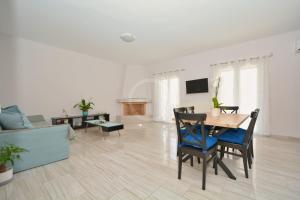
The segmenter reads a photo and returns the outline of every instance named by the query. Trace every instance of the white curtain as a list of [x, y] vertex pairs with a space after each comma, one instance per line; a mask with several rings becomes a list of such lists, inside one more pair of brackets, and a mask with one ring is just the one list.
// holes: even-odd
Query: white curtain
[[154, 121], [171, 122], [174, 114], [173, 113], [173, 108], [177, 107], [179, 104], [179, 79], [177, 75], [171, 74], [167, 75], [156, 76], [154, 79], [154, 99], [153, 104], [154, 108], [153, 117]]
[[[220, 102], [224, 105], [231, 106], [240, 106], [239, 113], [249, 114], [256, 108], [260, 108], [259, 118], [258, 116], [255, 132], [256, 134], [269, 135], [269, 105], [268, 64], [268, 58], [255, 58], [257, 59], [242, 60], [235, 62], [231, 62], [219, 65], [214, 67], [214, 77], [216, 80], [219, 76], [221, 78], [218, 98]], [[241, 128], [245, 128], [249, 125], [245, 122]]]

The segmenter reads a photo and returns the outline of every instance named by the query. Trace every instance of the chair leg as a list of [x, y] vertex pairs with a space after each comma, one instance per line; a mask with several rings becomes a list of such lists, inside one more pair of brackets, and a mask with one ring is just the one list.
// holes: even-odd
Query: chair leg
[[253, 140], [252, 140], [250, 145], [250, 149], [252, 158], [254, 158], [254, 154], [253, 145]]
[[225, 146], [221, 146], [221, 153], [220, 160], [222, 160], [224, 156]]
[[242, 153], [244, 167], [245, 175], [246, 178], [248, 178], [248, 173], [247, 158], [247, 150], [243, 150]]
[[198, 164], [202, 163], [201, 162], [200, 158], [198, 156], [197, 158]]
[[182, 163], [182, 155], [181, 151], [178, 151], [178, 179], [181, 179]]
[[190, 164], [193, 168], [193, 155], [190, 155]]
[[214, 160], [213, 168], [215, 169], [215, 175], [218, 175], [218, 162], [217, 164], [218, 160], [217, 154], [216, 153]]
[[248, 161], [249, 169], [251, 169], [252, 161], [252, 156], [250, 150], [250, 148], [247, 153]]
[[205, 190], [206, 184], [206, 175], [207, 161], [205, 156], [204, 155], [203, 162], [203, 168], [202, 183], [202, 190]]

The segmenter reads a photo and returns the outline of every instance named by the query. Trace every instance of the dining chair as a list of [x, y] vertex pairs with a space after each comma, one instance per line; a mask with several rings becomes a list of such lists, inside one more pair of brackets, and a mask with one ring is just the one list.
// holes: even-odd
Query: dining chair
[[[238, 110], [239, 110], [239, 106], [220, 106], [219, 109], [220, 107], [220, 111], [221, 113], [230, 114], [237, 114]], [[217, 127], [215, 127], [214, 130], [219, 130], [219, 128]], [[227, 151], [229, 151], [229, 149], [231, 148], [227, 147]], [[234, 148], [232, 148], [233, 153], [234, 152]]]
[[183, 113], [187, 113], [187, 108], [185, 107], [177, 107], [179, 108], [174, 108], [173, 111], [176, 112]]
[[223, 113], [237, 114], [238, 110], [239, 110], [239, 106], [220, 106], [220, 112]]
[[[173, 110], [174, 112], [174, 116], [175, 114], [175, 112], [182, 113], [187, 113], [187, 108], [185, 107], [177, 107], [179, 108], [174, 108]], [[193, 156], [189, 155], [185, 155], [183, 156], [184, 158], [184, 162], [188, 160], [189, 158], [190, 160], [190, 165], [193, 166]], [[179, 143], [178, 145], [179, 137], [177, 140], [177, 156], [179, 156], [178, 149]], [[198, 163], [200, 163], [200, 161], [198, 158]], [[181, 128], [183, 128], [182, 126]]]
[[[195, 107], [193, 106], [188, 106], [190, 107], [185, 107], [186, 111], [185, 109], [185, 113], [187, 113], [194, 114], [195, 112]], [[205, 125], [205, 126], [206, 131], [210, 132], [209, 131], [212, 127], [213, 126]], [[201, 163], [200, 158], [197, 158], [198, 163], [200, 164]], [[196, 127], [200, 129], [201, 129], [201, 125], [200, 124]]]
[[[243, 158], [244, 169], [245, 173], [245, 177], [248, 178], [248, 171], [247, 160], [248, 162], [249, 167], [251, 170], [252, 160], [251, 150], [253, 153], [253, 134], [258, 115], [260, 110], [258, 109], [257, 109], [251, 113], [251, 119], [249, 124], [247, 130], [241, 128], [235, 129], [230, 129], [226, 131], [219, 135], [215, 135], [215, 136], [218, 140], [218, 145], [221, 146], [221, 154], [220, 159], [224, 158], [224, 153], [241, 157]], [[225, 147], [228, 147], [233, 148], [239, 150], [241, 154], [238, 154], [233, 152], [225, 151]]]
[[[218, 160], [217, 153], [217, 138], [212, 137], [208, 135], [207, 131], [205, 131], [204, 122], [207, 116], [206, 114], [195, 114], [175, 112], [174, 109], [177, 130], [178, 140], [178, 179], [181, 179], [183, 155], [187, 154], [193, 156], [203, 159], [202, 188], [205, 191], [206, 183], [206, 176], [207, 164], [212, 160], [214, 161], [213, 165], [215, 170], [215, 174], [217, 174], [217, 164]], [[197, 128], [201, 124], [201, 129]], [[185, 121], [188, 120], [188, 122]]]
[[193, 106], [189, 106], [191, 107], [186, 107], [187, 114], [188, 113], [194, 114], [195, 112], [194, 113], [195, 107]]

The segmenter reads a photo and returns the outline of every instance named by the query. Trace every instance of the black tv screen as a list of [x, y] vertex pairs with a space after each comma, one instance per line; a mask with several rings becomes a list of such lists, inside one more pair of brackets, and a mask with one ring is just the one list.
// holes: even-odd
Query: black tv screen
[[187, 94], [196, 93], [204, 93], [208, 92], [208, 78], [206, 78], [202, 79], [192, 80], [186, 81], [186, 92]]

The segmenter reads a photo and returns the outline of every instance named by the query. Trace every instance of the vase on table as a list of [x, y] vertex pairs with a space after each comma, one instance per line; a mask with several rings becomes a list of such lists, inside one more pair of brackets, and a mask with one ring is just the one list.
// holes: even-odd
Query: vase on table
[[213, 108], [211, 111], [211, 115], [214, 117], [218, 117], [220, 114], [220, 108]]
[[88, 111], [83, 111], [82, 113], [83, 117], [87, 117], [88, 115]]
[[6, 184], [12, 180], [13, 176], [13, 169], [11, 168], [1, 168], [0, 166], [0, 186]]

